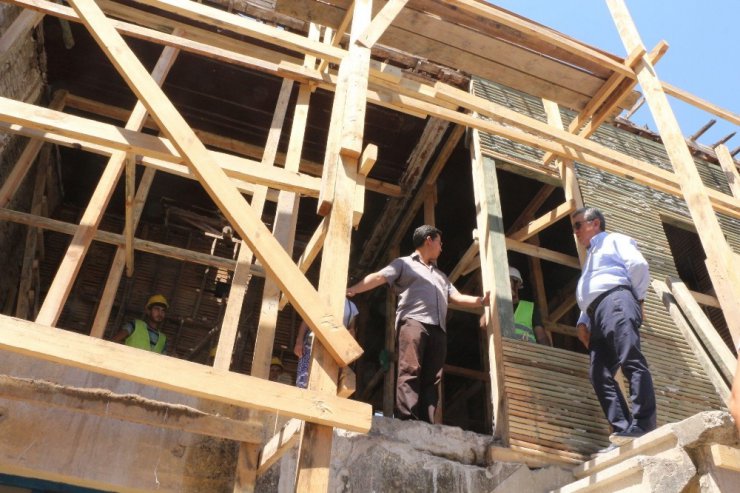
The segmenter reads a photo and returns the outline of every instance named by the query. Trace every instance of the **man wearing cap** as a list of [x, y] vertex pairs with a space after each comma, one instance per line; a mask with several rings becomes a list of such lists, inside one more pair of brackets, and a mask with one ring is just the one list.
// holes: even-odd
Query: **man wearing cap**
[[165, 319], [167, 310], [169, 306], [167, 299], [162, 294], [155, 294], [148, 299], [146, 306], [145, 320], [137, 319], [127, 322], [114, 336], [112, 340], [115, 342], [122, 342], [128, 346], [159, 353], [163, 353], [166, 347], [166, 335], [161, 332], [160, 329]]
[[446, 332], [446, 318], [448, 305], [450, 301], [465, 307], [479, 307], [489, 305], [489, 292], [481, 297], [461, 294], [435, 264], [442, 250], [441, 231], [430, 225], [422, 225], [414, 231], [412, 240], [415, 251], [409, 256], [397, 258], [380, 271], [370, 274], [347, 290], [349, 298], [387, 283], [399, 296], [396, 318], [398, 357], [398, 374], [396, 390], [396, 418], [403, 419], [423, 420], [434, 424], [447, 347]]
[[273, 356], [271, 361], [268, 380], [290, 385], [292, 382], [291, 376], [284, 371], [284, 367], [281, 359], [277, 356]]
[[[618, 233], [606, 233], [604, 215], [596, 208], [579, 208], [571, 216], [573, 230], [579, 243], [587, 248], [588, 252], [577, 287], [576, 296], [581, 312], [577, 325], [578, 337], [590, 350], [590, 379], [601, 406], [613, 430], [610, 440], [614, 446], [626, 443], [656, 428], [656, 402], [652, 378], [645, 357], [641, 351], [639, 328], [643, 320], [643, 304], [650, 278], [648, 263], [638, 249], [634, 239]], [[632, 413], [613, 377], [620, 367], [629, 381]]]
[[513, 267], [509, 267], [509, 273], [511, 289], [511, 294], [514, 311], [514, 327], [510, 330], [505, 330], [503, 334], [506, 338], [521, 340], [551, 346], [550, 340], [543, 326], [540, 313], [533, 301], [520, 300], [519, 295], [519, 291], [523, 288], [524, 284], [522, 276], [519, 270]]

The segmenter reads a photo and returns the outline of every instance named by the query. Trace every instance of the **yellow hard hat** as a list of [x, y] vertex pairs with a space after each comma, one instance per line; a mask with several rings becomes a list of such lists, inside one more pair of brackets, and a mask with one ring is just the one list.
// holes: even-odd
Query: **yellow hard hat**
[[146, 308], [149, 309], [153, 305], [158, 304], [163, 306], [167, 309], [169, 308], [169, 304], [166, 298], [161, 294], [156, 294], [151, 296], [148, 300], [146, 304]]
[[275, 356], [271, 359], [271, 361], [270, 366], [275, 365], [277, 365], [283, 368], [283, 364], [280, 358]]

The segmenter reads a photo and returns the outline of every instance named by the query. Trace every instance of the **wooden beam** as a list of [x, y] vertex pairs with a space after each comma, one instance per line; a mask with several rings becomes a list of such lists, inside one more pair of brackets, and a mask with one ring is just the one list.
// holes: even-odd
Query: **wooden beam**
[[[740, 276], [733, 260], [733, 253], [724, 236], [720, 225], [680, 128], [675, 118], [654, 68], [648, 60], [643, 59], [637, 68], [637, 78], [644, 91], [646, 99], [657, 125], [670, 160], [673, 166], [691, 216], [694, 222], [707, 258], [714, 266], [709, 272], [735, 345], [740, 345], [740, 305], [737, 301], [740, 297]], [[623, 0], [606, 0], [626, 49], [629, 51], [642, 44], [640, 37]]]
[[291, 419], [284, 424], [278, 433], [269, 439], [267, 441], [260, 451], [256, 474], [258, 476], [264, 473], [288, 451], [297, 443], [300, 438], [301, 427], [303, 426], [303, 422], [296, 419]]
[[[337, 85], [335, 104], [340, 100], [344, 106], [339, 124], [342, 130], [337, 143], [327, 141], [327, 146], [336, 145], [340, 150], [332, 160], [326, 163], [334, 168], [334, 186], [332, 206], [328, 218], [328, 227], [319, 279], [319, 292], [337, 319], [342, 320], [345, 305], [353, 215], [359, 157], [362, 147], [367, 97], [367, 86], [370, 56], [370, 50], [356, 43], [358, 37], [370, 23], [372, 0], [354, 0], [349, 53], [339, 66], [340, 80], [345, 82], [346, 86]], [[331, 427], [306, 423], [299, 451], [296, 491], [324, 491], [328, 489], [333, 435]], [[336, 395], [339, 378], [339, 369], [335, 361], [330, 359], [323, 342], [314, 341], [311, 352], [308, 389]], [[327, 156], [334, 156], [333, 152], [327, 151]]]
[[[229, 270], [234, 270], [236, 264], [234, 260], [163, 244], [146, 240], [135, 239], [134, 244], [135, 249], [143, 252], [207, 266]], [[70, 235], [74, 234], [77, 229], [77, 225], [27, 213], [5, 209], [0, 209], [0, 220], [10, 221]], [[121, 247], [125, 241], [123, 235], [98, 230], [95, 235], [95, 240]], [[258, 266], [252, 266], [252, 275], [264, 276], [264, 270]]]
[[[41, 237], [41, 229], [29, 228], [26, 233], [25, 249], [21, 266], [20, 279], [18, 286], [15, 316], [22, 318], [30, 318], [36, 315], [37, 307], [35, 302], [39, 294], [40, 286], [34, 286], [34, 273], [38, 273], [38, 260], [37, 255], [39, 246], [43, 244], [43, 237]], [[36, 176], [31, 203], [31, 214], [38, 215], [42, 214], [46, 199], [47, 176], [50, 169], [49, 157], [50, 153], [48, 151], [43, 153], [36, 170]]]
[[665, 93], [696, 107], [706, 111], [727, 121], [736, 125], [740, 125], [740, 114], [735, 113], [720, 107], [703, 99], [693, 95], [686, 91], [664, 81], [660, 82], [662, 88]]
[[550, 312], [549, 320], [553, 322], [557, 322], [576, 305], [576, 300], [575, 295], [573, 295], [564, 300], [560, 305]]
[[502, 332], [505, 326], [513, 324], [513, 312], [508, 272], [502, 214], [495, 166], [492, 160], [484, 160], [481, 153], [480, 136], [478, 130], [471, 130], [471, 159], [480, 248], [482, 288], [484, 292], [490, 292], [490, 304], [485, 309], [485, 322], [488, 344], [487, 348], [490, 376], [492, 416], [495, 417], [493, 436], [501, 441], [504, 446], [508, 446], [509, 436], [509, 428], [505, 392]]
[[[203, 142], [208, 145], [252, 158], [257, 158], [264, 151], [261, 147], [200, 130], [193, 129]], [[69, 107], [114, 119], [121, 119], [121, 113], [126, 110], [75, 95], [68, 95], [67, 102]], [[277, 152], [275, 162], [279, 165], [294, 172], [299, 171], [314, 176], [320, 176], [322, 165], [300, 157], [298, 170], [293, 169], [285, 163], [291, 150], [289, 145], [288, 153]], [[366, 189], [381, 194], [394, 197], [398, 197], [403, 195], [398, 185], [372, 178], [366, 178]], [[145, 124], [147, 128], [157, 129], [156, 123], [150, 117]], [[275, 202], [277, 198], [274, 193], [268, 193], [268, 200]]]
[[218, 27], [283, 48], [300, 53], [302, 55], [309, 54], [336, 63], [340, 62], [346, 55], [345, 51], [298, 34], [246, 17], [227, 12], [222, 9], [191, 1], [185, 2], [177, 0], [134, 0], [138, 3], [150, 6], [209, 25]]
[[681, 332], [700, 365], [705, 371], [708, 378], [715, 388], [719, 397], [725, 405], [729, 405], [731, 394], [730, 388], [722, 375], [715, 365], [711, 358], [684, 317], [668, 287], [665, 282], [654, 279], [651, 284], [658, 297], [663, 303], [673, 320], [676, 326]]
[[[37, 157], [44, 142], [41, 138], [32, 138], [27, 144], [20, 156], [14, 165], [12, 170], [8, 175], [0, 188], [0, 207], [6, 207], [21, 184]], [[51, 102], [49, 108], [53, 110], [60, 110], [66, 105], [67, 91], [57, 90], [54, 94]]]
[[555, 186], [547, 184], [543, 184], [536, 194], [529, 202], [512, 224], [512, 225], [506, 233], [508, 237], [514, 232], [521, 229], [523, 227], [531, 220], [544, 203], [552, 194], [556, 188]]
[[573, 337], [577, 337], [577, 328], [575, 327], [560, 323], [545, 320], [543, 323], [547, 331], [558, 333], [569, 336]]
[[[80, 221], [80, 225], [73, 237], [50, 285], [40, 311], [35, 321], [43, 325], [55, 326], [71, 291], [83, 262], [121, 175], [129, 158], [125, 152], [119, 151], [113, 154], [108, 161]], [[158, 86], [162, 84], [178, 55], [178, 50], [167, 47], [162, 52], [150, 76]], [[142, 103], [137, 102], [124, 129], [140, 132], [148, 112]], [[125, 249], [129, 256], [128, 260], [133, 261], [133, 202], [126, 205], [127, 215], [125, 237]], [[131, 173], [126, 182], [135, 180], [135, 176]], [[129, 191], [127, 186], [127, 197]]]
[[[278, 412], [282, 415], [365, 433], [371, 428], [371, 410], [369, 405], [317, 392], [230, 372], [217, 371], [205, 366], [70, 332], [6, 316], [0, 316], [0, 349], [40, 359], [173, 391], [201, 398], [252, 409]], [[27, 336], [33, 332], [33, 339]]]
[[515, 251], [527, 255], [556, 263], [577, 269], [580, 269], [580, 264], [578, 258], [538, 246], [508, 238], [506, 238], [505, 242], [507, 250]]
[[671, 293], [680, 307], [685, 317], [704, 346], [728, 384], [732, 383], [736, 364], [736, 359], [713, 325], [694, 298], [684, 283], [679, 279], [668, 277], [665, 282]]
[[46, 407], [65, 410], [142, 424], [156, 428], [171, 429], [232, 440], [254, 443], [260, 443], [262, 439], [262, 425], [253, 421], [242, 421], [202, 411], [189, 406], [156, 401], [133, 394], [116, 394], [107, 389], [70, 387], [42, 380], [21, 378], [0, 374], [0, 392], [4, 398], [37, 404]]
[[395, 18], [405, 6], [409, 0], [389, 0], [382, 8], [378, 14], [374, 17], [371, 23], [358, 38], [357, 42], [368, 48], [372, 48]]
[[501, 24], [567, 51], [607, 69], [623, 74], [627, 77], [634, 78], [634, 72], [623, 63], [587, 45], [581, 43], [546, 27], [488, 4], [474, 0], [447, 0], [446, 3], [470, 13]]
[[0, 61], [4, 60], [9, 54], [10, 50], [21, 37], [26, 35], [40, 23], [44, 15], [38, 12], [24, 9], [6, 29], [0, 38]]
[[[169, 139], [158, 137], [71, 115], [0, 97], [0, 120], [7, 123], [1, 128], [33, 137], [41, 137], [52, 142], [64, 144], [58, 135], [81, 141], [78, 147], [101, 154], [111, 154], [115, 151], [133, 152], [142, 155], [142, 165], [183, 175], [194, 172], [185, 168], [172, 167], [171, 164], [186, 164]], [[258, 162], [230, 154], [213, 151], [207, 151], [228, 176], [282, 190], [288, 190], [317, 197], [320, 184], [318, 179], [301, 173], [289, 172], [281, 168], [268, 168], [260, 166]], [[66, 145], [74, 146], [73, 141]]]
[[732, 194], [736, 199], [740, 199], [740, 174], [734, 161], [728, 149], [725, 145], [720, 145], [715, 148], [716, 156], [726, 177]]
[[[270, 362], [272, 355], [278, 312], [278, 306], [280, 294], [279, 285], [269, 276], [265, 281], [259, 315], [258, 326], [251, 367], [251, 375], [265, 379], [269, 377]], [[263, 159], [263, 165], [273, 166], [284, 123], [290, 97], [293, 87], [293, 82], [284, 78], [268, 136], [265, 151], [267, 159]], [[286, 205], [284, 196], [281, 211], [279, 206], [273, 226], [273, 234], [282, 248], [292, 256], [292, 245], [291, 224], [293, 213], [293, 204], [289, 204], [289, 210], [285, 210]], [[305, 130], [306, 120], [294, 120], [294, 126], [299, 125]], [[303, 130], [298, 133], [302, 144]]]
[[353, 227], [357, 228], [364, 214], [365, 193], [367, 176], [373, 167], [377, 160], [378, 154], [378, 147], [374, 144], [368, 144], [360, 157], [357, 178], [357, 184], [355, 192], [353, 218]]
[[473, 240], [471, 244], [461, 257], [457, 264], [450, 273], [448, 277], [451, 283], [454, 283], [463, 273], [479, 252], [479, 244], [477, 236], [477, 230], [474, 230], [473, 235]]
[[533, 220], [526, 226], [510, 235], [510, 238], [519, 241], [525, 241], [568, 215], [576, 209], [574, 200], [568, 200], [554, 209]]

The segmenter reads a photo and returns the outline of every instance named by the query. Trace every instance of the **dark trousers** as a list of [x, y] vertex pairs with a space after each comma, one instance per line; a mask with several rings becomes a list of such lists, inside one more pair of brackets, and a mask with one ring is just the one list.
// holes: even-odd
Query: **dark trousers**
[[[590, 351], [590, 376], [592, 384], [601, 406], [614, 432], [625, 431], [634, 423], [646, 432], [656, 428], [656, 402], [652, 378], [645, 358], [641, 351], [639, 329], [642, 322], [641, 307], [630, 290], [620, 290], [607, 295], [599, 304], [591, 318]], [[620, 367], [630, 384], [630, 396], [632, 403], [632, 414], [613, 376]]]
[[426, 324], [410, 319], [400, 320], [398, 331], [398, 372], [396, 392], [396, 407], [395, 416], [400, 419], [422, 420], [434, 424], [434, 417], [439, 398], [439, 387], [442, 379], [443, 367], [446, 357], [446, 333], [437, 325]]

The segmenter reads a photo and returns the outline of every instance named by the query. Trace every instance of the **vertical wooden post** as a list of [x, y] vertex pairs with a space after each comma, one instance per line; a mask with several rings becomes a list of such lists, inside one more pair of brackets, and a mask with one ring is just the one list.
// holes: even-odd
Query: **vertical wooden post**
[[484, 317], [487, 335], [494, 437], [499, 438], [504, 445], [508, 445], [509, 435], [507, 410], [504, 379], [502, 328], [513, 325], [513, 313], [504, 230], [496, 170], [492, 159], [484, 160], [481, 151], [480, 136], [478, 130], [471, 130], [471, 159], [475, 200], [477, 213], [477, 227], [479, 234], [481, 269], [483, 291], [490, 291], [491, 297], [490, 305], [486, 308]]
[[[643, 56], [636, 66], [636, 74], [676, 174], [688, 208], [697, 230], [708, 261], [715, 266], [709, 273], [735, 345], [740, 343], [740, 279], [732, 250], [726, 240], [678, 123], [673, 113], [655, 69], [647, 57]], [[623, 0], [607, 0], [608, 6], [627, 52], [644, 47], [635, 25]]]
[[730, 189], [732, 194], [736, 199], [740, 199], [740, 175], [732, 157], [728, 149], [723, 143], [715, 147], [715, 152], [725, 175], [727, 178]]
[[[346, 58], [341, 62], [332, 115], [338, 113], [336, 105], [342, 103], [341, 120], [337, 122], [332, 121], [327, 145], [325, 166], [332, 166], [334, 178], [333, 194], [327, 234], [324, 243], [318, 293], [329, 305], [336, 320], [342, 320], [344, 309], [349, 260], [353, 214], [358, 167], [364, 128], [370, 55], [370, 50], [357, 44], [357, 38], [370, 23], [372, 0], [354, 0], [349, 52]], [[333, 431], [331, 427], [306, 423], [300, 447], [296, 491], [324, 491], [328, 489]], [[336, 395], [339, 372], [338, 366], [317, 339], [312, 350], [308, 388]]]

